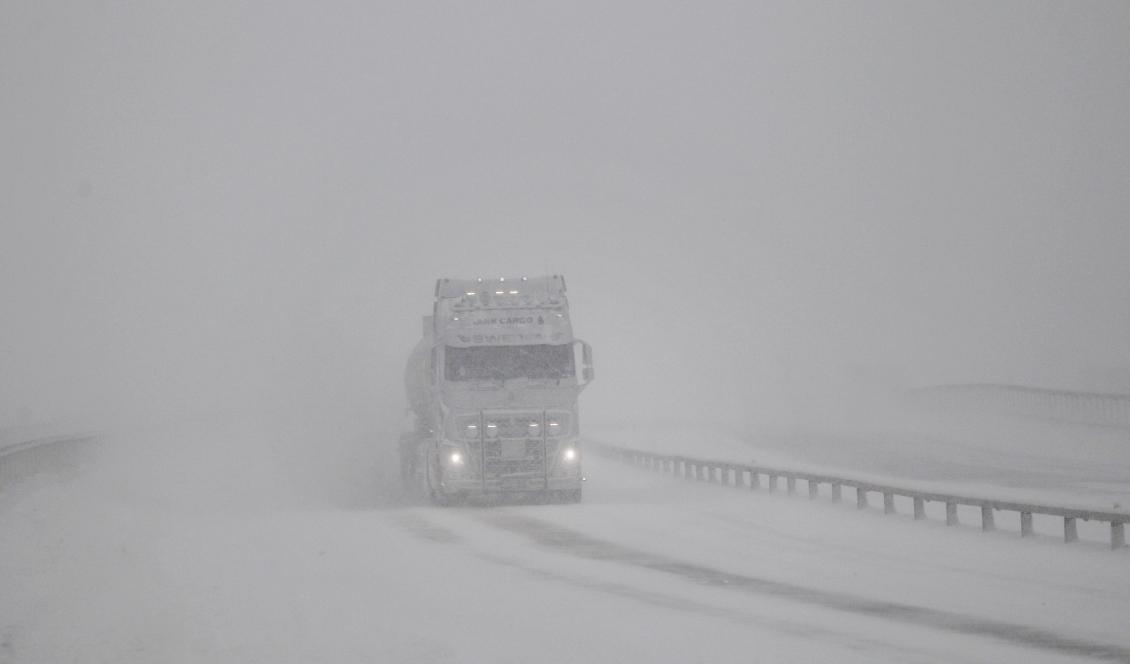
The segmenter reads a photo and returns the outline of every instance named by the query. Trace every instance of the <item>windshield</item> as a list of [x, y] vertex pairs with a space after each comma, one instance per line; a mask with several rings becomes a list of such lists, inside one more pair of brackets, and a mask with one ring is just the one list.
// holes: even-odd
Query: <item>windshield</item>
[[504, 380], [519, 378], [556, 380], [574, 377], [573, 344], [547, 345], [504, 346], [445, 347], [445, 376], [447, 381]]

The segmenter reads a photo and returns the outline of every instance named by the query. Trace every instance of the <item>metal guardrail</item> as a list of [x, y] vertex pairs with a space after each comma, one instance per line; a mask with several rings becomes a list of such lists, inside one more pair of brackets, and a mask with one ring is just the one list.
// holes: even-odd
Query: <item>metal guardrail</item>
[[1004, 384], [974, 383], [915, 388], [905, 393], [910, 402], [915, 404], [953, 409], [986, 411], [1043, 418], [1068, 422], [1117, 427], [1130, 427], [1130, 395], [1123, 394], [1056, 390]]
[[50, 445], [63, 442], [69, 442], [79, 440], [84, 440], [94, 437], [90, 434], [83, 434], [79, 435], [68, 435], [42, 436], [28, 440], [24, 440], [7, 444], [0, 443], [0, 458], [34, 448]]
[[885, 514], [896, 514], [894, 498], [898, 496], [912, 499], [914, 520], [926, 519], [925, 506], [927, 502], [944, 503], [946, 508], [946, 525], [958, 525], [957, 506], [962, 505], [980, 507], [982, 531], [995, 531], [995, 511], [1018, 512], [1021, 538], [1034, 535], [1032, 515], [1046, 515], [1063, 518], [1064, 542], [1070, 543], [1078, 540], [1077, 520], [1110, 523], [1110, 545], [1112, 550], [1126, 548], [1125, 524], [1130, 520], [1130, 513], [1112, 512], [1000, 500], [916, 490], [904, 487], [814, 473], [674, 455], [667, 455], [590, 441], [587, 445], [607, 455], [644, 468], [688, 479], [757, 490], [761, 487], [761, 477], [765, 477], [769, 492], [779, 490], [779, 479], [784, 477], [787, 493], [796, 494], [798, 481], [804, 482], [810, 499], [818, 498], [820, 485], [830, 485], [832, 501], [841, 501], [844, 486], [854, 488], [858, 509], [868, 508], [868, 494], [882, 494]]
[[75, 433], [56, 435], [42, 435], [24, 438], [8, 436], [0, 438], [0, 492], [10, 483], [17, 482], [29, 476], [45, 472], [55, 472], [68, 471], [77, 467], [85, 461], [89, 443], [98, 440], [98, 435], [93, 433]]

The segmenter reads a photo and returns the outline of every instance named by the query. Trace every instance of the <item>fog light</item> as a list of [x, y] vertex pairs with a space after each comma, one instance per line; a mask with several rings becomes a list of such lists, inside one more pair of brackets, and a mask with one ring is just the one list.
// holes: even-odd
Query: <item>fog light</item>
[[459, 452], [452, 452], [449, 457], [450, 463], [453, 465], [462, 465], [463, 461], [463, 455]]
[[563, 455], [564, 461], [572, 461], [576, 460], [577, 456], [577, 452], [575, 448], [565, 448]]

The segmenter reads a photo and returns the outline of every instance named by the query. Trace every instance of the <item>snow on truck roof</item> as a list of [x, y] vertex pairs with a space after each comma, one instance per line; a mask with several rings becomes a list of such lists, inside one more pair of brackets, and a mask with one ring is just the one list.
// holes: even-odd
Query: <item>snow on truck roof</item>
[[504, 277], [465, 279], [442, 278], [437, 280], [435, 291], [436, 299], [454, 299], [482, 297], [489, 298], [496, 295], [528, 295], [538, 299], [555, 299], [564, 296], [566, 289], [564, 277], [560, 275], [523, 277]]

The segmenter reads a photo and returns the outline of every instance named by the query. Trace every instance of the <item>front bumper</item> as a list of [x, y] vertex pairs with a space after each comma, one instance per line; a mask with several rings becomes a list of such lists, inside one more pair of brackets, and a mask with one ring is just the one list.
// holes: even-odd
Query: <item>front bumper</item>
[[[463, 461], [457, 465], [441, 463], [433, 487], [443, 494], [482, 495], [493, 494], [576, 491], [581, 488], [583, 480], [581, 461], [578, 454], [579, 447], [575, 440], [563, 440], [553, 446], [548, 459], [540, 451], [530, 456], [507, 458], [491, 457], [474, 448], [464, 448], [462, 455]], [[445, 459], [451, 455], [449, 451], [440, 458]], [[569, 457], [565, 456], [565, 450], [569, 450]]]
[[579, 473], [574, 477], [550, 478], [513, 478], [481, 479], [445, 477], [441, 480], [439, 489], [442, 493], [450, 495], [481, 495], [515, 493], [526, 493], [548, 491], [569, 491], [581, 488], [583, 480]]

